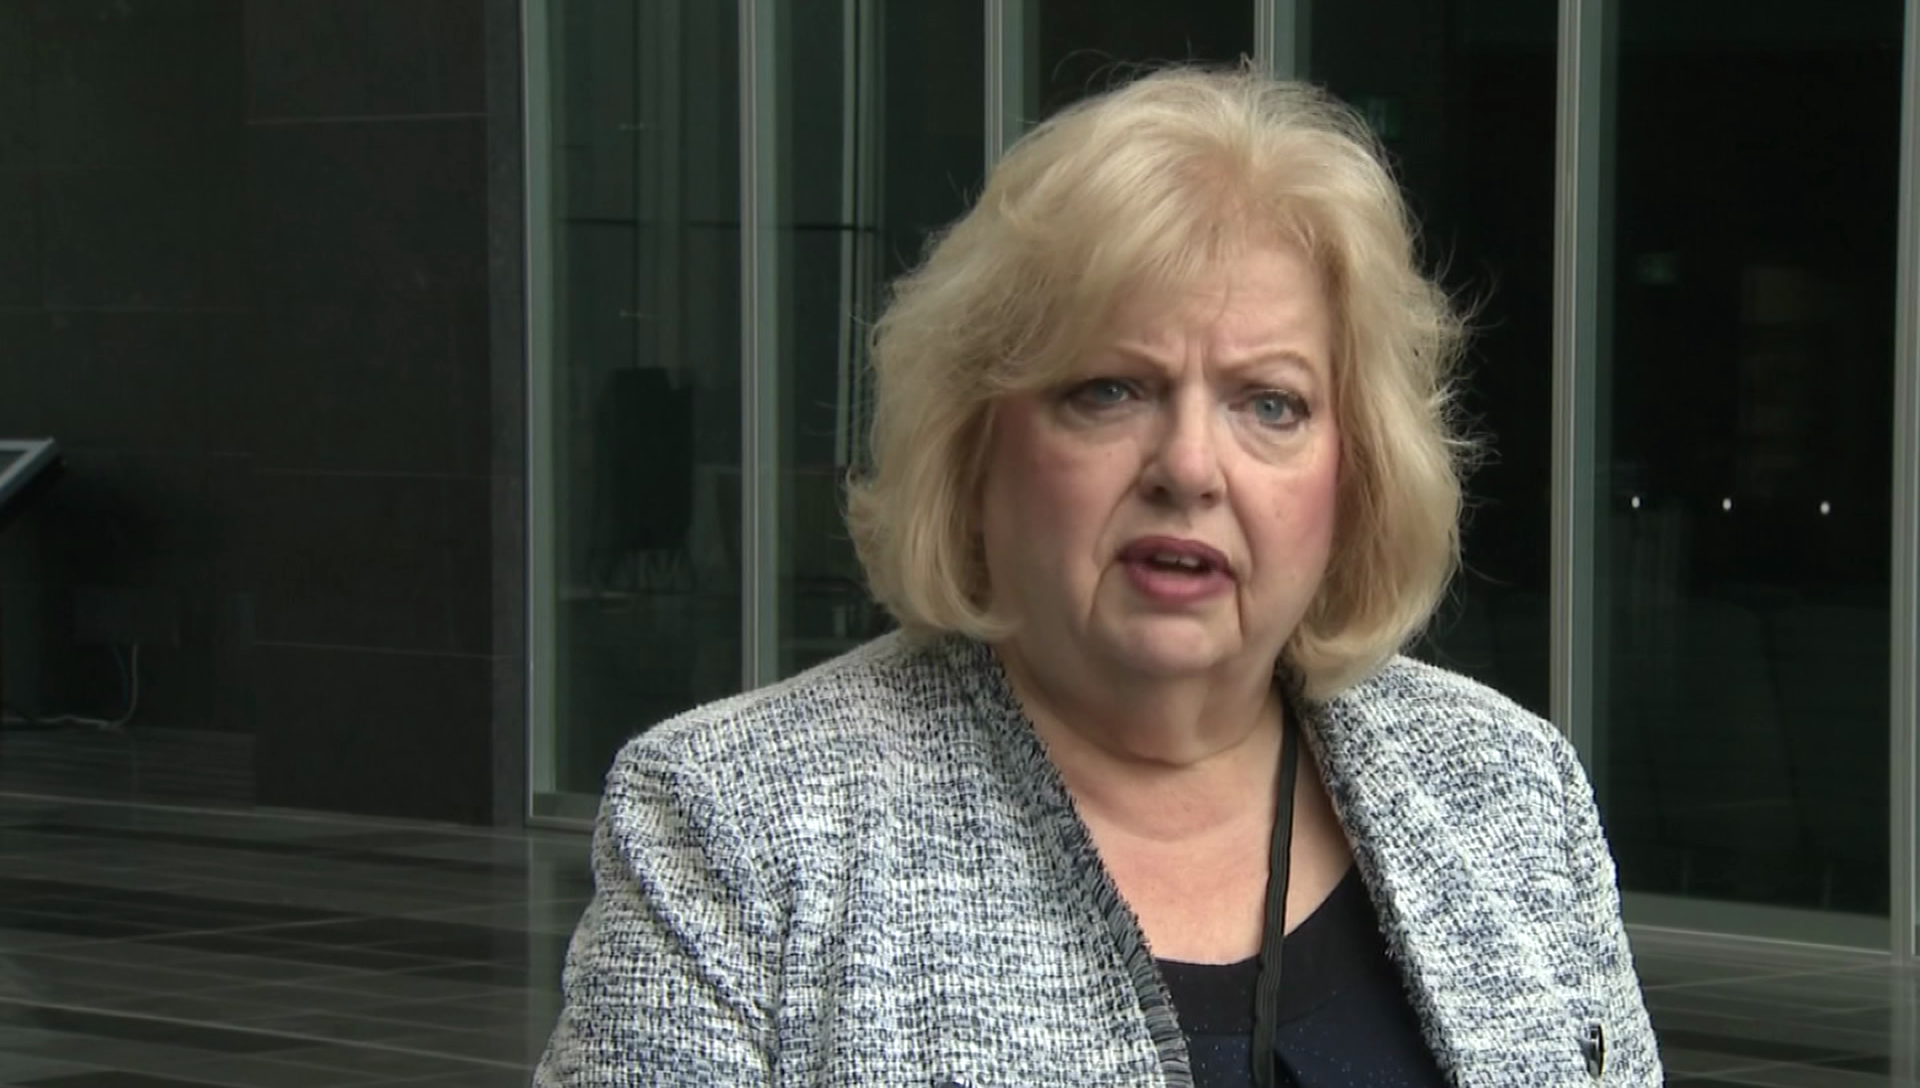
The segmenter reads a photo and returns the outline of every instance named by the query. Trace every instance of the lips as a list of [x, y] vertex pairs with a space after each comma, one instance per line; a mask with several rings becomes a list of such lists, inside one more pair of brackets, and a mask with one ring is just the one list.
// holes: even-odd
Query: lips
[[1218, 550], [1198, 541], [1171, 537], [1155, 536], [1139, 538], [1127, 545], [1119, 555], [1123, 562], [1143, 565], [1173, 573], [1187, 573], [1199, 575], [1233, 575], [1227, 556]]

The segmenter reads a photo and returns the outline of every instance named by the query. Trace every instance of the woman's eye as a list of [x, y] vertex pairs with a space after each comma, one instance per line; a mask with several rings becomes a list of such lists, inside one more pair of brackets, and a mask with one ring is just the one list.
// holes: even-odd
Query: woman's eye
[[1283, 428], [1295, 425], [1305, 418], [1307, 411], [1303, 400], [1295, 394], [1271, 390], [1257, 393], [1248, 398], [1247, 406], [1256, 419], [1264, 425]]
[[1074, 388], [1070, 399], [1086, 407], [1100, 408], [1117, 406], [1131, 397], [1133, 392], [1130, 386], [1120, 380], [1103, 378], [1087, 381]]

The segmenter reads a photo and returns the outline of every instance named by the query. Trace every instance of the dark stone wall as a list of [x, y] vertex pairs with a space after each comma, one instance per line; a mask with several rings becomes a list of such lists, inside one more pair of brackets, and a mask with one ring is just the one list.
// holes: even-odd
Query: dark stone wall
[[[141, 705], [124, 738], [131, 760], [144, 740], [216, 735], [252, 753], [236, 777], [203, 785], [209, 800], [475, 822], [517, 817], [524, 731], [521, 379], [518, 10], [511, 0], [0, 0], [0, 435], [56, 437], [67, 451], [68, 475], [0, 536], [0, 687], [15, 716], [114, 715], [126, 705], [112, 644], [141, 644]], [[34, 767], [8, 766], [7, 784], [31, 789]], [[94, 792], [147, 792], [128, 780], [102, 779]], [[43, 730], [34, 751], [59, 745]]]

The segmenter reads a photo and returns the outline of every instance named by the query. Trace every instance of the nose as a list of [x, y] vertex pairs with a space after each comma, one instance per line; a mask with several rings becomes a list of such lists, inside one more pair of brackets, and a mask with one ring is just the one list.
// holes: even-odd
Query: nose
[[1182, 402], [1169, 404], [1142, 475], [1142, 485], [1148, 498], [1156, 502], [1181, 507], [1210, 504], [1219, 500], [1224, 488], [1218, 421], [1209, 405], [1199, 398], [1181, 398]]

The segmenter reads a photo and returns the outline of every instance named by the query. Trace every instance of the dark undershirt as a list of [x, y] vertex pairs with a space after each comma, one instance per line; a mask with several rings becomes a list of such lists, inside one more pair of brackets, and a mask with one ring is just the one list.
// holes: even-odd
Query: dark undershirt
[[[1283, 984], [1276, 1040], [1282, 1084], [1298, 1088], [1443, 1088], [1445, 1081], [1427, 1047], [1398, 970], [1391, 962], [1364, 884], [1353, 867], [1316, 911], [1284, 938]], [[1253, 1009], [1258, 959], [1219, 965], [1158, 961], [1187, 1040], [1196, 1088], [1250, 1088]]]

